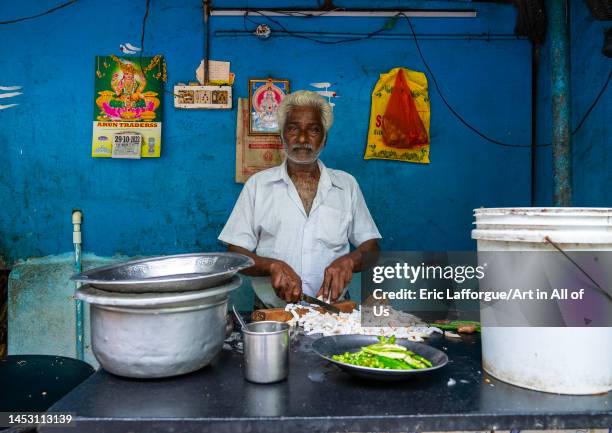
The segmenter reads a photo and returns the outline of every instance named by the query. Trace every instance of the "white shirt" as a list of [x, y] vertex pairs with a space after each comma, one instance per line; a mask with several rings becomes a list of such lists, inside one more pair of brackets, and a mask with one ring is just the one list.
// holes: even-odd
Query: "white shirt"
[[313, 296], [318, 292], [323, 281], [325, 268], [335, 259], [350, 252], [349, 242], [356, 247], [367, 240], [382, 238], [370, 214], [361, 191], [354, 177], [344, 171], [328, 169], [319, 161], [320, 177], [317, 191], [309, 214], [307, 215], [297, 191], [287, 172], [286, 161], [280, 165], [257, 173], [250, 177], [244, 186], [231, 214], [219, 237], [222, 242], [242, 247], [254, 252], [259, 256], [283, 260], [302, 278], [302, 289], [304, 293]]

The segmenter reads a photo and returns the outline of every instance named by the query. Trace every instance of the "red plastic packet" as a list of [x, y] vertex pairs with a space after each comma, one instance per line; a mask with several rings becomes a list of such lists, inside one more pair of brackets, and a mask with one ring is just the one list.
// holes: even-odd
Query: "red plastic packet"
[[427, 133], [422, 121], [419, 116], [411, 94], [410, 88], [405, 78], [402, 70], [399, 70], [396, 78], [394, 87], [383, 117], [382, 126], [382, 137], [385, 145], [395, 148], [405, 148], [409, 149], [428, 144], [428, 138]]

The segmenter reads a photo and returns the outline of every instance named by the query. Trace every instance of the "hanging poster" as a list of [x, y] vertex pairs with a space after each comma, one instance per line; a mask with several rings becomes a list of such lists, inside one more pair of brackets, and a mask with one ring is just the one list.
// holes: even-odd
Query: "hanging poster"
[[430, 109], [427, 80], [425, 74], [404, 68], [395, 68], [385, 74], [381, 74], [372, 93], [372, 101], [368, 136], [364, 159], [385, 159], [419, 163], [429, 163], [430, 135], [429, 137], [430, 119]]
[[249, 104], [250, 108], [249, 127], [249, 133], [253, 135], [259, 134], [260, 135], [280, 134], [276, 115], [278, 107], [285, 95], [289, 93], [289, 80], [267, 79], [249, 79]]
[[96, 56], [96, 65], [92, 152], [92, 157], [135, 158], [146, 157], [159, 157], [161, 149], [162, 108], [163, 85], [166, 80], [166, 71], [165, 62], [162, 56], [146, 57], [118, 57], [110, 54], [110, 56]]
[[284, 154], [283, 149], [279, 135], [249, 135], [249, 120], [250, 106], [247, 98], [238, 98], [236, 138], [236, 169], [235, 180], [239, 183], [244, 183], [253, 174], [265, 169], [282, 164]]

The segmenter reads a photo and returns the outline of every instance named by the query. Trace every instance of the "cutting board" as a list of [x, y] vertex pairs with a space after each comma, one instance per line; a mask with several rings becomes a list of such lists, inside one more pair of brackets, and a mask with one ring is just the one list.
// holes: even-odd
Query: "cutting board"
[[[286, 322], [292, 319], [293, 315], [289, 311], [285, 311], [284, 308], [270, 308], [268, 309], [264, 309], [256, 310], [253, 312], [251, 317], [252, 321], [277, 321]], [[357, 306], [356, 302], [348, 300], [331, 304], [342, 312], [349, 313], [355, 310]], [[309, 311], [307, 308], [298, 308], [296, 310], [297, 314], [301, 317]], [[321, 307], [312, 307], [323, 314], [327, 311]]]

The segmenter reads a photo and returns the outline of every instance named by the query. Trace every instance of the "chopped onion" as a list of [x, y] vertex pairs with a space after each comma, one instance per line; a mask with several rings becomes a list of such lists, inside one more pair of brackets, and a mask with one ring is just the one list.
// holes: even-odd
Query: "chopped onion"
[[[342, 313], [336, 314], [322, 313], [311, 307], [295, 304], [288, 304], [285, 309], [291, 313], [299, 326], [303, 328], [304, 333], [308, 335], [321, 334], [325, 336], [350, 334], [394, 336], [420, 342], [434, 332], [442, 333], [440, 329], [428, 326], [420, 321], [417, 317], [400, 311], [392, 310], [389, 317], [381, 318], [381, 327], [361, 327], [361, 312], [359, 308], [350, 313]], [[296, 312], [297, 308], [310, 310], [300, 318]]]

